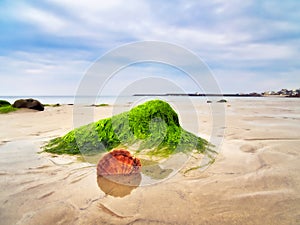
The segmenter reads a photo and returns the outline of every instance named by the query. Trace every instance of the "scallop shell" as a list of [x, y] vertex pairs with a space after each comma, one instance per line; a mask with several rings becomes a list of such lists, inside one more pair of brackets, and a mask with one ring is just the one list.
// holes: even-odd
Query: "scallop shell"
[[139, 159], [132, 156], [129, 151], [128, 151], [124, 149], [117, 149], [119, 150], [114, 150], [108, 153], [102, 157], [98, 163], [97, 168], [97, 175], [99, 176], [116, 175], [127, 175], [131, 174], [138, 173], [140, 172], [141, 164]]

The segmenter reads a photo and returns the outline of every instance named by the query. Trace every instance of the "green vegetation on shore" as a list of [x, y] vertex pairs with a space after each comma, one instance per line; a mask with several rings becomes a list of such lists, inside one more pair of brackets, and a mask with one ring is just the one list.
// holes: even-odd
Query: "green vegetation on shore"
[[91, 106], [100, 107], [108, 106], [110, 105], [106, 103], [103, 103], [99, 104], [95, 104]]
[[46, 107], [57, 107], [62, 106], [58, 103], [56, 104], [42, 104]]
[[5, 100], [0, 100], [0, 107], [12, 105], [7, 101]]
[[4, 100], [0, 100], [0, 113], [2, 114], [12, 112], [18, 110], [18, 109], [13, 107], [9, 102]]
[[153, 100], [147, 102], [132, 109], [128, 112], [121, 113], [110, 118], [104, 119], [81, 127], [73, 130], [63, 136], [51, 140], [43, 147], [46, 152], [61, 154], [82, 154], [92, 155], [107, 151], [117, 147], [123, 147], [138, 146], [135, 153], [140, 153], [148, 156], [167, 157], [174, 153], [181, 152], [190, 152], [194, 150], [198, 153], [204, 153], [210, 144], [205, 140], [181, 128], [179, 123], [178, 116], [175, 111], [171, 108], [169, 104], [160, 100]]
[[0, 113], [3, 113], [1, 114], [12, 112], [18, 110], [18, 108], [14, 108], [13, 106], [9, 105], [8, 106], [4, 106], [0, 107]]

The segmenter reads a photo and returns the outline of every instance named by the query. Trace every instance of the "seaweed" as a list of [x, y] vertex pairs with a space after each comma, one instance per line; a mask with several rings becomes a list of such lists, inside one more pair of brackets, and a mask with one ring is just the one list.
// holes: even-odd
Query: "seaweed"
[[96, 104], [92, 105], [93, 106], [100, 107], [109, 106], [109, 104], [105, 103], [100, 103], [102, 104], [98, 104], [94, 105]]
[[136, 154], [141, 153], [148, 156], [167, 157], [174, 153], [195, 151], [198, 153], [204, 153], [208, 148], [209, 142], [181, 128], [177, 114], [168, 103], [160, 100], [151, 100], [135, 107], [129, 111], [92, 123], [82, 126], [71, 131], [65, 135], [51, 140], [44, 146], [44, 151], [59, 154], [81, 154], [92, 155], [105, 152], [117, 147], [124, 146], [129, 148], [134, 145], [139, 145], [136, 150]]
[[54, 104], [42, 104], [46, 107], [57, 107], [62, 106], [58, 103]]
[[12, 105], [7, 101], [5, 100], [0, 100], [0, 107]]
[[0, 114], [2, 114], [12, 112], [17, 110], [17, 108], [13, 107], [8, 101], [4, 100], [0, 100]]

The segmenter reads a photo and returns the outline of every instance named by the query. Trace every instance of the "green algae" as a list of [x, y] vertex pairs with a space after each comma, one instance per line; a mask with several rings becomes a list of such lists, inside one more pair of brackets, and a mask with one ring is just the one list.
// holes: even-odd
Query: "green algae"
[[0, 100], [0, 107], [12, 105], [7, 101], [5, 100]]
[[205, 140], [181, 128], [177, 114], [168, 103], [160, 100], [152, 100], [135, 107], [128, 112], [121, 113], [110, 118], [104, 119], [75, 129], [63, 136], [50, 140], [44, 147], [44, 151], [57, 154], [77, 154], [94, 155], [105, 152], [117, 147], [126, 147], [131, 149], [131, 146], [138, 145], [135, 150], [135, 154], [140, 154], [147, 155], [151, 157], [161, 157], [165, 158], [175, 153], [181, 152], [185, 153], [195, 151], [198, 153], [204, 153], [208, 148], [210, 144]]
[[204, 168], [214, 163], [215, 162], [215, 158], [214, 158], [209, 155], [210, 160], [209, 161], [209, 162], [203, 165], [192, 167], [184, 171], [183, 174], [186, 174], [194, 170], [196, 170]]
[[58, 107], [62, 106], [58, 103], [54, 104], [42, 104], [46, 107]]
[[12, 112], [18, 110], [18, 109], [13, 107], [10, 105], [8, 106], [6, 106], [0, 107], [0, 113], [3, 113], [1, 114]]
[[105, 103], [100, 103], [102, 104], [93, 105], [97, 107], [102, 107], [109, 106], [109, 104]]
[[0, 114], [2, 114], [12, 112], [18, 110], [18, 109], [12, 106], [8, 101], [4, 100], [0, 100]]

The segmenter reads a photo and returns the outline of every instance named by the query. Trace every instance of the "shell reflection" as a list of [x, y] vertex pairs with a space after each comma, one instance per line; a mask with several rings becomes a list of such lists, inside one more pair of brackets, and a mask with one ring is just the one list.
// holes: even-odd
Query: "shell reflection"
[[136, 174], [126, 175], [119, 175], [99, 176], [97, 178], [97, 182], [100, 189], [105, 193], [112, 196], [117, 197], [123, 197], [130, 194], [132, 190], [133, 190], [138, 187], [141, 181], [141, 174], [139, 173], [134, 173]]

